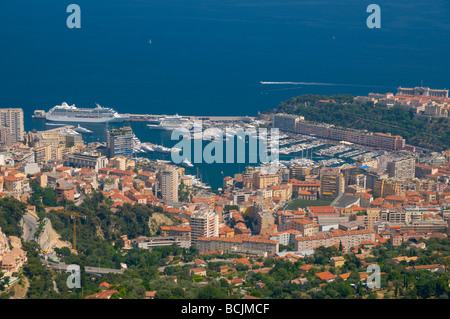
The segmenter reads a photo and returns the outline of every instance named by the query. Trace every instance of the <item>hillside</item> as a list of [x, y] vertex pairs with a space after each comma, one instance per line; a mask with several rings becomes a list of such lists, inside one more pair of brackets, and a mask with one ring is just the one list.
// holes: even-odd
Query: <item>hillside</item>
[[[301, 95], [303, 96], [293, 97], [282, 103], [274, 110], [268, 112], [293, 114], [305, 117], [305, 120], [315, 122], [331, 124], [344, 127], [378, 132], [389, 133], [402, 136], [406, 141], [409, 144], [437, 151], [445, 150], [450, 148], [450, 119], [446, 118], [437, 118], [426, 121], [415, 116], [412, 111], [398, 107], [388, 108], [381, 105], [373, 105], [373, 103], [355, 104], [351, 95], [334, 95], [330, 96], [310, 95]], [[320, 100], [330, 100], [330, 103], [316, 103]]]

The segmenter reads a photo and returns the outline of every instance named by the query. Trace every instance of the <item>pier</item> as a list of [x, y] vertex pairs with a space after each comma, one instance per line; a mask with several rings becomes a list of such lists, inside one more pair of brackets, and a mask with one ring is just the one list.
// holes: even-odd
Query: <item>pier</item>
[[[250, 122], [256, 119], [256, 117], [242, 116], [201, 116], [179, 115], [185, 118], [189, 119], [193, 121], [214, 121], [218, 122], [233, 121], [239, 121]], [[160, 115], [144, 114], [135, 114], [125, 113], [120, 115], [129, 117], [126, 121], [139, 121], [150, 122], [157, 121], [161, 118], [168, 116], [174, 116], [172, 115], [168, 115], [164, 114]]]
[[[256, 117], [242, 116], [200, 116], [184, 115], [180, 115], [181, 117], [189, 119], [193, 121], [197, 120], [198, 121], [229, 122], [236, 121], [251, 122], [256, 119]], [[126, 116], [129, 118], [125, 121], [151, 122], [155, 122], [162, 118], [169, 116], [173, 116], [173, 114], [169, 115], [170, 114], [163, 114], [159, 115], [153, 114], [138, 114], [124, 113], [120, 116]], [[45, 119], [47, 113], [43, 110], [35, 110], [32, 117], [38, 119]]]

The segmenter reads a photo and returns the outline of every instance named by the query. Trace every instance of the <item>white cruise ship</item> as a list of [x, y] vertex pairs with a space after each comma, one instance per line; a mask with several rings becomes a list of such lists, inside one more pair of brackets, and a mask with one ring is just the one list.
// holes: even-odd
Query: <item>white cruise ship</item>
[[148, 124], [147, 125], [150, 129], [154, 129], [173, 130], [178, 129], [185, 128], [189, 130], [193, 127], [194, 123], [190, 119], [182, 117], [177, 114], [173, 116], [167, 116], [163, 118], [160, 118], [160, 123], [156, 125]]
[[97, 104], [97, 108], [78, 108], [73, 105], [69, 105], [65, 102], [63, 102], [62, 105], [58, 105], [54, 107], [47, 112], [45, 117], [47, 121], [68, 122], [83, 122], [94, 123], [117, 122], [121, 122], [127, 119], [129, 117], [120, 115], [114, 110], [110, 108], [103, 107]]

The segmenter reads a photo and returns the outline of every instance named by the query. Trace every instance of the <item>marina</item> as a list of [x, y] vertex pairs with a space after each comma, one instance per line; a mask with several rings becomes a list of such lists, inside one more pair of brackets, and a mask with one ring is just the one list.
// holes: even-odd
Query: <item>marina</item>
[[357, 150], [359, 149], [348, 152], [343, 153], [337, 156], [340, 158], [349, 158], [355, 156], [360, 155], [366, 152], [365, 150]]
[[344, 160], [336, 158], [330, 158], [332, 159], [323, 160], [319, 160], [318, 163], [319, 164], [326, 167], [329, 167], [337, 165], [344, 164], [345, 162]]
[[318, 140], [314, 140], [312, 141], [307, 143], [303, 143], [297, 144], [287, 147], [280, 148], [279, 151], [280, 154], [286, 154], [302, 152], [302, 151], [307, 150], [325, 145], [326, 143], [322, 141]]
[[342, 153], [349, 150], [350, 149], [348, 146], [342, 145], [335, 145], [328, 148], [319, 150], [320, 151], [315, 152], [316, 155], [329, 156], [334, 156], [337, 154]]
[[[175, 163], [171, 161], [171, 152], [181, 152], [181, 149], [174, 148], [181, 138], [172, 139], [172, 134], [175, 129], [181, 128], [187, 132], [186, 137], [193, 142], [200, 140], [203, 147], [211, 143], [224, 143], [234, 139], [235, 152], [239, 152], [237, 147], [244, 141], [247, 153], [251, 151], [249, 142], [253, 139], [257, 141], [261, 139], [267, 141], [267, 149], [269, 157], [278, 155], [278, 161], [272, 157], [272, 163], [277, 163], [287, 167], [294, 165], [299, 165], [312, 168], [316, 167], [336, 167], [346, 163], [351, 163], [361, 158], [374, 157], [379, 155], [377, 151], [372, 151], [368, 148], [357, 148], [353, 145], [338, 143], [306, 135], [289, 132], [278, 132], [278, 138], [272, 140], [271, 131], [266, 122], [253, 120], [247, 121], [233, 119], [233, 121], [212, 121], [204, 120], [199, 125], [184, 116], [174, 115], [159, 117], [152, 122], [137, 121], [133, 122], [112, 123], [106, 122], [104, 126], [93, 123], [70, 123], [70, 134], [83, 134], [83, 139], [92, 142], [99, 142], [103, 140], [107, 129], [125, 126], [131, 126], [134, 134], [132, 151], [134, 159], [140, 157], [155, 161], [182, 166], [189, 172], [198, 169], [202, 177], [201, 180], [215, 189], [221, 186], [223, 176], [232, 176], [243, 169], [247, 165], [259, 165], [265, 163], [259, 161], [255, 163], [230, 163], [225, 161], [221, 164], [210, 165], [204, 162], [194, 162], [192, 158], [186, 158], [183, 162]], [[43, 121], [39, 118], [33, 117], [33, 122], [42, 128], [48, 125], [57, 127], [65, 124], [55, 122]], [[252, 131], [258, 134], [253, 135]], [[67, 124], [64, 129], [68, 128]]]

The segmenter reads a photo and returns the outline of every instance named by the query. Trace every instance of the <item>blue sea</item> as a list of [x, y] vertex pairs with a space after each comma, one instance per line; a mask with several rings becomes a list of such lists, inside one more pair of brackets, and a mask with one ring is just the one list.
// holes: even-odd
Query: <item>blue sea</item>
[[[0, 8], [0, 107], [22, 107], [25, 112], [25, 129], [30, 130], [42, 124], [30, 118], [35, 109], [47, 110], [63, 101], [81, 107], [94, 107], [96, 103], [116, 109], [120, 113], [178, 114], [191, 115], [242, 115], [255, 116], [257, 112], [273, 108], [290, 97], [309, 93], [326, 95], [341, 93], [363, 95], [373, 92], [395, 92], [398, 87], [424, 86], [449, 89], [450, 17], [450, 1], [436, 0], [432, 2], [401, 0], [392, 1], [382, 0], [304, 0], [126, 0], [49, 0], [37, 1], [25, 0], [20, 1], [1, 1]], [[381, 7], [381, 29], [369, 29], [366, 24], [368, 4], [375, 3]], [[67, 7], [74, 2], [81, 7], [81, 29], [69, 29], [66, 24], [68, 16]], [[301, 85], [263, 85], [259, 82], [305, 82]], [[139, 138], [144, 142], [150, 133], [146, 132]]]

